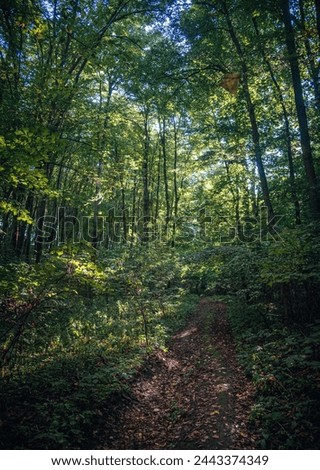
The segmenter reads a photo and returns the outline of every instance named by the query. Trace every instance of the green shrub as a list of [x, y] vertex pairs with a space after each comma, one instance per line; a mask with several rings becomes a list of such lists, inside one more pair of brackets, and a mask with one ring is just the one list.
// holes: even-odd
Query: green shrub
[[[163, 252], [139, 250], [125, 252], [107, 261], [102, 257], [94, 262], [87, 255], [58, 253], [41, 265], [8, 264], [3, 267], [1, 281], [6, 289], [2, 304], [4, 314], [0, 319], [2, 362], [2, 376], [0, 380], [1, 448], [37, 448], [41, 449], [66, 448], [87, 448], [97, 445], [107, 420], [121, 404], [121, 397], [129, 391], [129, 382], [148, 354], [156, 348], [166, 348], [170, 334], [185, 323], [190, 312], [194, 309], [198, 296], [188, 293], [181, 275], [186, 271], [180, 259], [174, 255], [169, 256]], [[9, 344], [11, 354], [5, 354]]]

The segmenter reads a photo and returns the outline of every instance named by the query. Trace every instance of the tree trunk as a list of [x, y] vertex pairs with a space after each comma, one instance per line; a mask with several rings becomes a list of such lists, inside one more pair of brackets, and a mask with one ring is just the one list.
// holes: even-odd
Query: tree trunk
[[43, 247], [43, 237], [44, 219], [46, 211], [46, 201], [42, 196], [38, 204], [36, 215], [36, 224], [35, 249], [35, 260], [37, 264], [40, 263], [42, 257]]
[[287, 153], [289, 173], [290, 186], [291, 192], [291, 197], [294, 208], [295, 214], [295, 222], [298, 226], [301, 222], [301, 214], [300, 205], [297, 194], [293, 156], [291, 141], [291, 135], [288, 112], [285, 103], [282, 92], [274, 73], [270, 62], [265, 51], [260, 35], [258, 27], [256, 18], [254, 16], [252, 19], [255, 30], [259, 41], [259, 45], [262, 56], [265, 63], [267, 67], [272, 81], [277, 92], [278, 98], [282, 108], [284, 123], [285, 136], [287, 149]]
[[315, 62], [313, 53], [311, 48], [310, 39], [311, 39], [308, 34], [306, 30], [306, 24], [304, 6], [304, 0], [299, 0], [299, 7], [300, 11], [301, 23], [302, 30], [308, 63], [309, 74], [312, 82], [312, 85], [314, 90], [315, 102], [318, 113], [320, 110], [320, 94], [319, 73], [319, 69]]
[[175, 119], [174, 120], [174, 164], [173, 169], [174, 173], [173, 178], [174, 191], [173, 214], [173, 224], [172, 243], [172, 247], [176, 246], [175, 245], [176, 229], [177, 225], [178, 211], [179, 196], [178, 192], [177, 175], [178, 150], [178, 132], [177, 125]]
[[134, 179], [132, 197], [132, 216], [131, 221], [132, 219], [131, 226], [131, 246], [133, 245], [136, 233], [137, 226], [137, 222], [139, 215], [137, 210], [136, 212], [137, 188], [137, 176], [135, 173]]
[[149, 155], [150, 139], [148, 123], [149, 113], [149, 109], [145, 109], [144, 124], [144, 147], [142, 167], [143, 191], [143, 216], [142, 239], [143, 242], [149, 242], [149, 234], [150, 226], [149, 228], [150, 218], [150, 205], [149, 182]]
[[126, 204], [125, 199], [125, 195], [124, 182], [122, 182], [123, 185], [121, 189], [121, 204], [122, 214], [123, 234], [123, 243], [126, 244], [128, 240], [128, 232], [127, 217]]
[[309, 190], [309, 202], [311, 219], [316, 220], [320, 219], [320, 201], [318, 191], [317, 181], [312, 152], [309, 131], [308, 122], [303, 94], [301, 78], [295, 41], [293, 28], [291, 20], [289, 0], [281, 0], [281, 6], [285, 31], [285, 37], [288, 54], [288, 58], [291, 70], [293, 88], [294, 92], [296, 109], [299, 127], [303, 161]]
[[254, 106], [251, 97], [248, 82], [248, 70], [243, 51], [233, 26], [226, 2], [220, 1], [225, 15], [230, 36], [233, 42], [239, 56], [242, 70], [242, 80], [248, 112], [250, 120], [252, 138], [254, 150], [255, 160], [258, 171], [264, 202], [268, 212], [268, 218], [270, 226], [273, 226], [274, 217], [274, 213], [270, 195], [269, 189], [262, 158], [262, 152], [260, 142], [260, 136]]
[[157, 167], [157, 174], [156, 189], [155, 208], [155, 214], [154, 212], [155, 222], [157, 222], [158, 221], [160, 204], [160, 193], [161, 173], [161, 157], [162, 157], [161, 153], [161, 149], [159, 146], [159, 153]]
[[164, 117], [162, 120], [162, 128], [160, 122], [160, 130], [161, 142], [163, 161], [163, 174], [165, 194], [166, 213], [165, 220], [165, 236], [167, 239], [168, 233], [168, 229], [170, 217], [170, 200], [168, 180], [167, 169], [167, 159], [166, 136], [166, 122]]

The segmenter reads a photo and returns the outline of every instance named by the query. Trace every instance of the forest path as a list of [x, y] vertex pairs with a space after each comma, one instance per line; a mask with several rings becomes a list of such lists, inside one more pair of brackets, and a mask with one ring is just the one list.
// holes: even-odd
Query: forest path
[[253, 400], [254, 390], [246, 378], [237, 363], [233, 344], [225, 317], [226, 305], [204, 297], [200, 302], [193, 318], [186, 327], [172, 338], [168, 352], [156, 351], [147, 362], [147, 366], [132, 385], [132, 399], [121, 412], [116, 422], [106, 437], [105, 449], [251, 449], [255, 447], [255, 436], [249, 431], [248, 420]]

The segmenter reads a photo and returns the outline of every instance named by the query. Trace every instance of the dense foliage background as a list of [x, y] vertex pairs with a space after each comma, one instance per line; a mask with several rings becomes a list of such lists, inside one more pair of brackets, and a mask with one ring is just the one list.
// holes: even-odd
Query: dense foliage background
[[149, 353], [158, 348], [166, 349], [169, 336], [184, 324], [201, 294], [226, 301], [240, 361], [258, 390], [251, 420], [259, 435], [258, 447], [279, 449], [319, 448], [320, 240], [319, 144], [320, 106], [320, 9], [318, 0], [209, 0], [162, 0], [1, 0], [0, 5], [0, 293], [0, 448], [83, 448], [97, 445], [105, 416], [130, 389], [130, 380]]

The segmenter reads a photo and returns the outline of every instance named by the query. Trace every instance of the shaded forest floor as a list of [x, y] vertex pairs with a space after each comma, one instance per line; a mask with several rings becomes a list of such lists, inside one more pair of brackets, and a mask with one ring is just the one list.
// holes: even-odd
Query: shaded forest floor
[[115, 418], [111, 418], [108, 424], [104, 448], [111, 449], [254, 449], [256, 437], [249, 427], [249, 415], [254, 399], [254, 389], [237, 363], [234, 346], [226, 320], [226, 304], [204, 298], [200, 302], [194, 316], [185, 328], [173, 337], [168, 352], [158, 351], [151, 355], [132, 385], [132, 394]]

